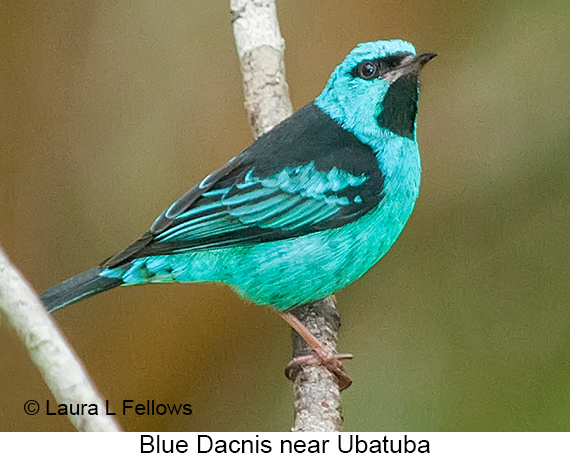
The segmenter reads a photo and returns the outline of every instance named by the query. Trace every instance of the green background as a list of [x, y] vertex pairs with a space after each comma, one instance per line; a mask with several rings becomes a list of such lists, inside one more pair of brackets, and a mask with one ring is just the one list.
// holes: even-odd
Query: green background
[[[358, 42], [401, 37], [414, 43], [419, 52], [437, 52], [440, 56], [424, 69], [418, 133], [424, 171], [420, 198], [405, 231], [386, 257], [364, 277], [337, 295], [343, 323], [339, 349], [356, 354], [346, 365], [355, 384], [343, 394], [345, 431], [441, 431], [570, 430], [570, 309], [569, 302], [570, 150], [570, 1], [339, 1], [279, 0], [279, 19], [286, 42], [287, 76], [296, 110], [318, 95], [332, 70]], [[176, 197], [251, 143], [251, 135], [243, 107], [242, 82], [231, 29], [228, 1], [0, 1], [0, 243], [38, 292], [98, 263], [139, 236]], [[123, 288], [93, 298], [53, 314], [102, 393], [115, 406], [125, 399], [192, 404], [191, 417], [129, 415], [118, 420], [127, 431], [286, 431], [292, 426], [292, 387], [282, 374], [290, 355], [290, 329], [269, 310], [245, 303], [223, 286], [201, 284]], [[73, 430], [67, 418], [25, 415], [22, 409], [25, 400], [54, 400], [6, 319], [0, 329], [0, 431]]]

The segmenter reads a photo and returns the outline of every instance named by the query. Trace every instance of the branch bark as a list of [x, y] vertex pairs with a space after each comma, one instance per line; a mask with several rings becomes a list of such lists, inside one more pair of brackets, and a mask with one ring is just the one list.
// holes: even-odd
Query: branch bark
[[245, 99], [245, 106], [255, 140], [292, 114], [293, 110], [285, 77], [284, 56], [285, 43], [280, 31], [277, 19], [275, 0], [231, 0], [230, 5], [234, 33], [238, 55], [240, 59]]
[[[285, 77], [284, 58], [284, 42], [278, 24], [275, 0], [230, 0], [233, 28], [244, 82], [245, 104], [254, 138], [258, 137], [292, 114], [292, 106]], [[342, 422], [340, 390], [334, 376], [325, 368], [321, 366], [304, 365], [297, 370], [294, 376], [295, 412], [295, 424], [292, 431], [341, 431]], [[336, 300], [332, 295], [322, 300], [298, 307], [292, 311], [311, 332], [324, 344], [336, 351], [340, 318], [335, 306]], [[311, 350], [295, 331], [292, 331], [293, 345], [293, 357], [307, 355]]]
[[48, 386], [59, 404], [96, 404], [99, 414], [95, 416], [85, 415], [72, 415], [68, 416], [78, 431], [122, 431], [112, 416], [105, 415], [105, 404], [87, 374], [85, 369], [45, 309], [39, 298], [0, 248], [0, 309], [15, 329], [28, 351], [32, 360], [39, 370]]
[[[294, 397], [295, 423], [292, 431], [301, 432], [309, 431], [314, 432], [342, 431], [342, 423], [341, 398], [338, 382], [333, 374], [323, 366], [309, 365], [301, 365], [293, 375], [294, 383]], [[332, 294], [324, 299], [303, 305], [289, 311], [296, 316], [321, 343], [336, 352], [340, 322], [340, 317], [336, 307], [336, 298]], [[312, 349], [294, 330], [292, 334], [293, 346], [293, 357], [312, 354]]]

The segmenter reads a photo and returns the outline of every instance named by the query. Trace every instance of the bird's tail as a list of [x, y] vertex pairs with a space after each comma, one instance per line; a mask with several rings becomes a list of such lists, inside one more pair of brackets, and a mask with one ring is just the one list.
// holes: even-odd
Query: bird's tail
[[124, 282], [119, 278], [108, 278], [99, 275], [103, 268], [98, 266], [68, 279], [61, 283], [54, 286], [46, 291], [40, 297], [49, 313], [50, 312], [82, 299], [111, 289], [121, 285]]

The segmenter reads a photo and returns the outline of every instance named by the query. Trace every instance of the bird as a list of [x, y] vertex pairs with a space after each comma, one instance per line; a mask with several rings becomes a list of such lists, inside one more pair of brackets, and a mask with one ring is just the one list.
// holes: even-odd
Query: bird
[[240, 297], [259, 305], [267, 305], [277, 310], [316, 351], [316, 363], [324, 363], [344, 384], [349, 383], [338, 354], [333, 354], [320, 344], [290, 311], [294, 307], [323, 298], [354, 282], [380, 260], [400, 235], [413, 209], [419, 193], [421, 168], [416, 132], [420, 70], [437, 54], [427, 53], [417, 54], [412, 43], [397, 39], [361, 43], [355, 47], [333, 71], [324, 89], [316, 99], [260, 137], [241, 153], [207, 176], [163, 211], [144, 234], [125, 249], [93, 268], [70, 278], [40, 294], [48, 312], [116, 287], [154, 283], [220, 282], [229, 285]]

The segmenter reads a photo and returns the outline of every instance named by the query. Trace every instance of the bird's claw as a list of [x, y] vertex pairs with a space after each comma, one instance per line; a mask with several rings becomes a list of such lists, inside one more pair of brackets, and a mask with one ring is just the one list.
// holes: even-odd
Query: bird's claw
[[320, 351], [309, 355], [294, 357], [288, 364], [285, 369], [285, 376], [289, 379], [293, 381], [296, 376], [298, 371], [302, 365], [321, 365], [328, 369], [337, 379], [340, 391], [347, 389], [352, 384], [352, 380], [347, 376], [342, 360], [346, 360], [354, 358], [352, 354], [340, 354], [330, 351], [323, 351], [322, 355]]

